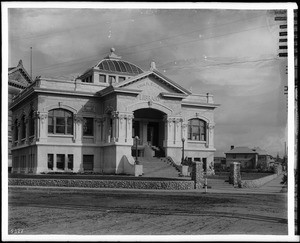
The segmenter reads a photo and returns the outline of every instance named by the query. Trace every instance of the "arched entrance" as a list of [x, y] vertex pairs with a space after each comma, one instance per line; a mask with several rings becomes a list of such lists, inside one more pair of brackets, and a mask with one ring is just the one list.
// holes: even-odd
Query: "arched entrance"
[[[132, 133], [133, 137], [139, 136], [138, 144], [141, 152], [139, 156], [143, 157], [143, 151], [147, 145], [149, 147], [154, 150], [154, 156], [159, 157], [164, 156], [164, 147], [163, 147], [165, 136], [165, 127], [163, 118], [166, 114], [158, 110], [151, 108], [143, 108], [134, 111], [134, 117], [133, 122]], [[135, 152], [133, 148], [133, 155], [135, 155]]]

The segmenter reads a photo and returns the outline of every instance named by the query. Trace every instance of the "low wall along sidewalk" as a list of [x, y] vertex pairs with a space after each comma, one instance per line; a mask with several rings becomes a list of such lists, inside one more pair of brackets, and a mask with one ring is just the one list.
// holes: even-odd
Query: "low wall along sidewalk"
[[12, 178], [8, 178], [8, 185], [28, 186], [63, 187], [75, 187], [98, 188], [117, 188], [140, 189], [151, 189], [174, 190], [190, 190], [194, 189], [194, 181], [159, 181], [127, 180], [93, 180], [71, 179], [33, 179], [25, 178], [27, 179]]
[[263, 185], [279, 176], [279, 174], [274, 174], [272, 175], [271, 175], [257, 179], [253, 180], [242, 180], [241, 183], [242, 188], [257, 188]]

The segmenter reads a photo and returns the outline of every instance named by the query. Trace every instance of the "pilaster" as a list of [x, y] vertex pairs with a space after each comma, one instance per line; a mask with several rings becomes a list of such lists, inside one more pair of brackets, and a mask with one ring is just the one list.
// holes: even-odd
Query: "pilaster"
[[48, 117], [48, 113], [46, 112], [39, 112], [37, 113], [38, 115], [38, 120], [39, 130], [38, 128], [39, 134], [39, 141], [42, 142], [46, 142], [47, 140], [48, 123], [47, 119]]
[[74, 126], [73, 141], [76, 143], [81, 143], [82, 141], [82, 131], [83, 117], [76, 115], [74, 117]]

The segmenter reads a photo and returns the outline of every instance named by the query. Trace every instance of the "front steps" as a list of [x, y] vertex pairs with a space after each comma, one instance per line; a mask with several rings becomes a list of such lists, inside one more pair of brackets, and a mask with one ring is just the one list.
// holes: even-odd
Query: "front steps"
[[169, 163], [162, 158], [152, 157], [140, 157], [138, 158], [139, 164], [143, 165], [143, 176], [146, 177], [154, 177], [173, 178], [178, 178], [179, 176], [179, 172]]

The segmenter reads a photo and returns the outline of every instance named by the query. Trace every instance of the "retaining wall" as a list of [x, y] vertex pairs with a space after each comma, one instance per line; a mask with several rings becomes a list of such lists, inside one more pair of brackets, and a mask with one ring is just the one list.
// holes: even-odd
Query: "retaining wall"
[[194, 189], [194, 181], [153, 181], [131, 180], [81, 180], [75, 179], [77, 180], [71, 179], [24, 179], [8, 178], [8, 185], [30, 186], [34, 186], [69, 187], [76, 187], [99, 188], [117, 188], [140, 189], [152, 189], [173, 190], [190, 190]]
[[278, 174], [275, 174], [271, 175], [257, 179], [253, 180], [242, 180], [241, 184], [242, 188], [257, 188], [274, 179], [278, 176], [279, 176]]

